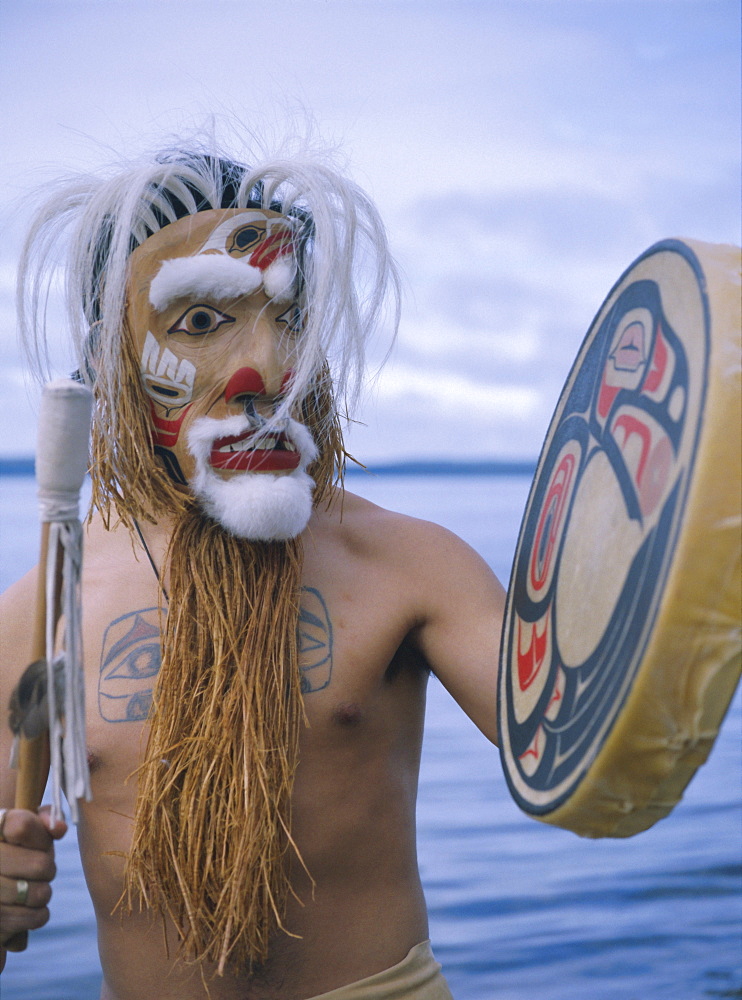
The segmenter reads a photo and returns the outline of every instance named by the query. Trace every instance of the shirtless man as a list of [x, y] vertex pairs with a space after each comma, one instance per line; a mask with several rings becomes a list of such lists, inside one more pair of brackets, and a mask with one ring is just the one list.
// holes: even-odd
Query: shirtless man
[[[86, 531], [83, 594], [87, 729], [93, 798], [80, 806], [79, 847], [96, 914], [105, 1000], [187, 1000], [209, 996], [217, 1000], [300, 1000], [323, 997], [443, 999], [451, 997], [429, 950], [426, 910], [416, 860], [415, 807], [427, 679], [432, 670], [487, 738], [496, 741], [496, 669], [504, 592], [487, 566], [466, 544], [438, 526], [386, 511], [320, 478], [331, 426], [321, 406], [308, 407], [336, 342], [353, 336], [359, 301], [343, 274], [354, 224], [372, 238], [377, 254], [372, 313], [391, 272], [373, 210], [349, 184], [326, 170], [297, 174], [305, 208], [259, 197], [233, 164], [193, 155], [186, 166], [169, 164], [166, 181], [153, 170], [139, 187], [156, 211], [129, 217], [124, 241], [110, 225], [104, 247], [87, 237], [90, 266], [99, 272], [80, 295], [89, 330], [80, 364], [98, 393], [92, 477], [108, 478]], [[141, 809], [132, 775], [142, 762], [164, 704], [166, 661], [179, 664], [176, 633], [159, 645], [163, 609], [171, 617], [183, 591], [170, 541], [185, 516], [196, 517], [253, 546], [296, 546], [300, 554], [296, 662], [305, 717], [298, 726], [298, 751], [290, 801], [291, 846], [281, 853], [281, 872], [291, 886], [277, 920], [261, 915], [269, 930], [265, 956], [240, 940], [225, 964], [217, 951], [177, 953], [185, 933], [158, 904], [119, 908], [128, 857]], [[0, 911], [2, 944], [47, 922], [54, 869], [53, 843], [66, 829], [45, 814], [14, 809], [14, 772], [3, 769], [0, 804]], [[6, 704], [28, 660], [28, 610], [33, 604], [36, 574], [32, 571], [2, 598], [2, 703]], [[149, 510], [110, 439], [121, 441], [132, 418], [120, 395], [132, 390], [155, 449]], [[108, 373], [134, 357], [138, 377], [111, 382]], [[113, 187], [97, 194], [99, 219], [111, 219]], [[198, 515], [168, 509], [197, 497]], [[125, 276], [116, 320], [116, 262]], [[8, 760], [10, 731], [2, 727], [0, 761]], [[217, 174], [217, 193], [195, 198]], [[129, 348], [118, 352], [106, 323]], [[150, 692], [159, 673], [155, 711]], [[102, 416], [100, 398], [115, 404]]]

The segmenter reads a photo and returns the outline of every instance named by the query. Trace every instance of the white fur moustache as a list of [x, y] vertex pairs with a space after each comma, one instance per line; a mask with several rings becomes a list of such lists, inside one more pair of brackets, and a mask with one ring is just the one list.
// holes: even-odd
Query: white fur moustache
[[253, 426], [245, 416], [237, 415], [220, 421], [205, 417], [198, 419], [188, 433], [188, 448], [195, 460], [196, 470], [190, 485], [205, 512], [235, 536], [256, 541], [280, 541], [295, 537], [303, 531], [311, 517], [314, 482], [305, 470], [317, 455], [317, 448], [309, 430], [297, 421], [287, 420], [284, 431], [300, 452], [300, 466], [290, 473], [279, 475], [271, 473], [245, 472], [224, 480], [211, 468], [209, 458], [214, 442], [219, 438], [246, 433]]

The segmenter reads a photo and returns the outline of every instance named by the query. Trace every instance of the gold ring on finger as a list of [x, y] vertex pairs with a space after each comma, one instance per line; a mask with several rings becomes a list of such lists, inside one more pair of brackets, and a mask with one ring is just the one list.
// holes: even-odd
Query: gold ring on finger
[[24, 879], [16, 879], [16, 896], [15, 905], [25, 906], [27, 902], [29, 889], [29, 882]]

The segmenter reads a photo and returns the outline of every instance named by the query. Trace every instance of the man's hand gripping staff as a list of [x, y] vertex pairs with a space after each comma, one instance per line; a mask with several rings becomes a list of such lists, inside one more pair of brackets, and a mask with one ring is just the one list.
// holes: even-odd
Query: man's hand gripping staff
[[[41, 525], [40, 554], [30, 662], [10, 700], [9, 722], [14, 734], [13, 762], [18, 771], [14, 808], [0, 810], [0, 938], [3, 965], [6, 950], [21, 951], [27, 946], [27, 931], [42, 926], [48, 918], [47, 904], [51, 895], [50, 881], [54, 877], [53, 842], [66, 832], [61, 806], [61, 791], [64, 786], [73, 820], [78, 821], [77, 799], [90, 797], [85, 738], [84, 696], [79, 599], [83, 531], [79, 519], [79, 493], [87, 470], [92, 394], [84, 385], [62, 378], [45, 386], [42, 396], [36, 469]], [[51, 766], [53, 805], [38, 813]], [[61, 616], [64, 621], [62, 652], [55, 657], [56, 631]]]

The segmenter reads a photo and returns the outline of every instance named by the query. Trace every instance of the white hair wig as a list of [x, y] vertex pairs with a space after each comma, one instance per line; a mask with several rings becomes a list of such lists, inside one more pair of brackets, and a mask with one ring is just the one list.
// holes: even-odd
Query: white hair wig
[[107, 410], [105, 432], [117, 439], [116, 403], [122, 380], [131, 377], [122, 360], [129, 255], [150, 235], [181, 217], [212, 208], [265, 208], [295, 217], [299, 223], [297, 258], [301, 289], [302, 329], [294, 379], [276, 418], [282, 420], [303, 400], [328, 363], [336, 397], [350, 414], [360, 388], [367, 338], [387, 314], [396, 332], [399, 310], [399, 281], [379, 215], [366, 194], [326, 159], [312, 154], [268, 157], [247, 167], [224, 155], [213, 142], [191, 142], [115, 168], [103, 176], [77, 175], [63, 179], [48, 192], [34, 219], [21, 256], [18, 283], [18, 311], [21, 337], [31, 368], [42, 378], [48, 370], [46, 300], [59, 266], [66, 271], [66, 306], [82, 379], [95, 384], [100, 406]]

